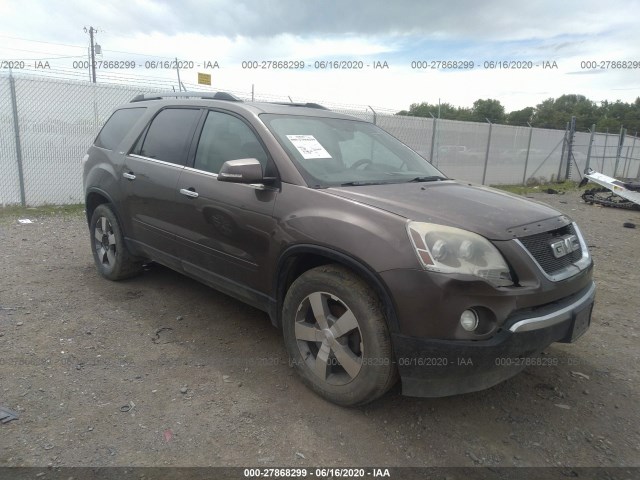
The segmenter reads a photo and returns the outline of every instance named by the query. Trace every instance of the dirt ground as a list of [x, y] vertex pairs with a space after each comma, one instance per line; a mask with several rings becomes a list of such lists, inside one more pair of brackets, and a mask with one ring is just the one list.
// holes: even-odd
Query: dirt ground
[[[576, 192], [563, 195], [534, 194], [534, 198], [551, 204], [577, 220], [586, 237], [596, 264], [597, 300], [591, 329], [575, 344], [554, 344], [544, 354], [558, 358], [559, 366], [530, 367], [512, 379], [483, 392], [438, 399], [401, 397], [398, 387], [380, 400], [361, 408], [347, 409], [329, 404], [301, 385], [289, 366], [279, 331], [273, 328], [265, 314], [160, 266], [154, 266], [137, 278], [117, 284], [100, 278], [92, 263], [87, 229], [82, 214], [0, 214], [0, 405], [19, 412], [20, 418], [0, 426], [0, 466], [415, 466], [640, 466], [639, 386], [640, 278], [640, 213], [585, 205]], [[623, 228], [623, 222], [639, 223], [638, 229]], [[33, 224], [19, 224], [17, 219], [27, 216]]]

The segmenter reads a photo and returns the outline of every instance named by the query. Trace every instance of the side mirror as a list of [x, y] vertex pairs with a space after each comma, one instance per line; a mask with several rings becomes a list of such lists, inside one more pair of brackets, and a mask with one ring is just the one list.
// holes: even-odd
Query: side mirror
[[217, 177], [219, 181], [248, 184], [264, 183], [262, 167], [259, 161], [254, 158], [243, 159], [231, 160], [224, 162]]

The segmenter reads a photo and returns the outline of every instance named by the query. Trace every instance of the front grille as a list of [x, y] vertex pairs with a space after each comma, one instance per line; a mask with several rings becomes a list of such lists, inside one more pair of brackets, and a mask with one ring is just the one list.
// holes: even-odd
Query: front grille
[[521, 242], [547, 274], [552, 275], [562, 270], [568, 266], [579, 261], [582, 257], [582, 246], [577, 250], [559, 258], [554, 257], [550, 244], [565, 235], [577, 235], [576, 231], [572, 224], [566, 226], [552, 231], [537, 234], [519, 239]]

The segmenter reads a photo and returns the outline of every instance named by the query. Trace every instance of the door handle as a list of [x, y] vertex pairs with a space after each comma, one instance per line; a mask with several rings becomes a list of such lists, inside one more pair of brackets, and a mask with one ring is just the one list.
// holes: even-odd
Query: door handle
[[193, 198], [196, 198], [200, 195], [192, 189], [187, 189], [183, 188], [179, 190], [180, 193], [186, 196]]
[[129, 180], [134, 180], [136, 179], [136, 175], [132, 174], [134, 173], [124, 172], [123, 175], [123, 177]]

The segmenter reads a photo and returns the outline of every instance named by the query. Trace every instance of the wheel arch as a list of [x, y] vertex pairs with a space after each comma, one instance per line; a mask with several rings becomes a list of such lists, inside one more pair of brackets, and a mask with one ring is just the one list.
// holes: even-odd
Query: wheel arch
[[118, 221], [119, 225], [126, 239], [127, 234], [124, 223], [117, 208], [115, 207], [116, 203], [110, 195], [105, 191], [96, 187], [92, 187], [87, 190], [85, 201], [85, 210], [87, 223], [90, 224], [93, 213], [98, 206], [107, 203], [111, 204], [113, 206], [112, 210]]
[[336, 264], [344, 266], [360, 277], [376, 292], [383, 304], [386, 322], [391, 333], [399, 332], [399, 328], [394, 301], [387, 287], [379, 275], [363, 261], [344, 252], [322, 246], [310, 244], [299, 244], [287, 248], [281, 255], [278, 261], [275, 276], [275, 311], [270, 315], [273, 323], [278, 327], [282, 327], [282, 310], [284, 299], [289, 288], [296, 278], [312, 268], [328, 264]]

